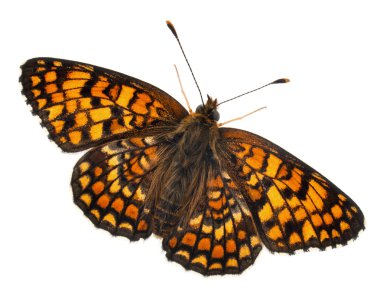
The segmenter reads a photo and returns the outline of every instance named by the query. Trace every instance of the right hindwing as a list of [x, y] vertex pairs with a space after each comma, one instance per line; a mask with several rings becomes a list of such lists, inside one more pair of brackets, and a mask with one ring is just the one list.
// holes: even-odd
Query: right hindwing
[[215, 164], [207, 164], [206, 169], [206, 176], [204, 193], [194, 210], [190, 211], [190, 216], [184, 215], [168, 236], [164, 238], [163, 247], [167, 254], [168, 259], [178, 262], [187, 269], [196, 271], [204, 275], [225, 274], [239, 274], [254, 262], [262, 247], [256, 231], [251, 213], [237, 185], [227, 173]]

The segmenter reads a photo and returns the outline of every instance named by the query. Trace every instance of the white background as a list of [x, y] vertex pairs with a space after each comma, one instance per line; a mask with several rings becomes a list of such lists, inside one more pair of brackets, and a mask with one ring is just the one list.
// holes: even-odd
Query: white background
[[[376, 1], [203, 1], [49, 1], [2, 1], [0, 12], [1, 49], [1, 130], [0, 306], [219, 306], [379, 306], [379, 240], [380, 232], [379, 161], [380, 49], [378, 45], [380, 22]], [[161, 240], [153, 236], [147, 240], [131, 243], [125, 238], [113, 237], [106, 232], [95, 228], [72, 202], [70, 182], [72, 168], [83, 153], [65, 154], [46, 137], [46, 131], [40, 127], [38, 118], [32, 116], [21, 95], [18, 81], [19, 66], [30, 57], [47, 56], [81, 61], [116, 70], [149, 82], [166, 91], [183, 103], [173, 64], [178, 65], [189, 98], [194, 109], [200, 103], [199, 96], [175, 40], [165, 25], [165, 19], [170, 19], [176, 27], [203, 92], [223, 100], [281, 77], [289, 77], [292, 83], [272, 86], [220, 107], [221, 120], [227, 120], [263, 106], [269, 108], [246, 119], [229, 125], [259, 134], [288, 150], [318, 170], [353, 198], [364, 211], [367, 229], [355, 241], [343, 248], [321, 252], [300, 253], [294, 256], [274, 255], [264, 249], [253, 266], [239, 276], [205, 277], [193, 272], [187, 272], [179, 265], [167, 261], [161, 247]]]

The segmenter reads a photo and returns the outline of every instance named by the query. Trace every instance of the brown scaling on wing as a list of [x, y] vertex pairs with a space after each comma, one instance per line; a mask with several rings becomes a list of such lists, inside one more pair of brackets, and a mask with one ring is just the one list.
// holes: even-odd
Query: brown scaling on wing
[[75, 166], [72, 178], [72, 185], [75, 202], [96, 226], [104, 229], [115, 235], [125, 236], [132, 240], [148, 237], [152, 233], [151, 220], [151, 207], [146, 204], [145, 199], [151, 180], [151, 176], [159, 159], [159, 146], [153, 137], [133, 137], [127, 139], [115, 141], [89, 151]]
[[42, 125], [48, 129], [50, 138], [65, 151], [79, 151], [123, 137], [127, 137], [140, 131], [149, 129], [152, 135], [157, 127], [160, 131], [166, 126], [171, 126], [187, 115], [187, 111], [171, 96], [151, 85], [140, 80], [106, 69], [87, 64], [65, 60], [46, 58], [29, 59], [21, 68], [23, 73], [20, 78], [23, 88], [22, 92], [27, 98], [27, 103], [31, 105], [34, 114], [38, 115], [42, 121]]
[[218, 172], [211, 168], [208, 173], [206, 192], [201, 202], [189, 218], [184, 217], [168, 236], [164, 239], [163, 246], [167, 253], [168, 259], [178, 262], [187, 269], [191, 269], [204, 275], [227, 274], [235, 274], [240, 273], [253, 263], [261, 249], [261, 244], [254, 226], [253, 219], [246, 203], [235, 184], [226, 172]]
[[240, 130], [228, 128], [221, 128], [221, 149], [224, 153], [224, 161], [228, 166], [229, 173], [239, 184], [255, 220], [256, 226], [263, 242], [271, 251], [292, 253], [298, 249], [306, 250], [312, 246], [323, 250], [328, 246], [334, 247], [338, 244], [345, 244], [350, 240], [356, 238], [360, 230], [364, 229], [364, 217], [358, 206], [345, 194], [332, 183], [313, 169], [278, 146], [254, 134]]

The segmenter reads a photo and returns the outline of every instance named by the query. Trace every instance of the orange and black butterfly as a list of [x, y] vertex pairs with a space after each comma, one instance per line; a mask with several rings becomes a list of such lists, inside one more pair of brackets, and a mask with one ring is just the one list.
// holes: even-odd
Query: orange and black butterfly
[[[322, 175], [283, 149], [258, 135], [232, 128], [219, 128], [218, 121], [217, 101], [209, 97], [206, 103], [189, 112], [178, 102], [165, 92], [145, 82], [117, 72], [83, 63], [51, 58], [30, 59], [23, 65], [20, 79], [27, 102], [49, 132], [49, 137], [65, 152], [75, 152], [90, 149], [75, 165], [71, 181], [75, 202], [95, 225], [115, 235], [125, 236], [131, 240], [145, 239], [153, 233], [163, 238], [163, 247], [169, 259], [204, 275], [240, 273], [254, 262], [264, 244], [272, 252], [292, 253], [314, 247], [322, 250], [329, 246], [345, 245], [348, 241], [357, 237], [359, 231], [364, 229], [364, 217], [358, 206], [348, 196]], [[168, 24], [175, 35], [175, 30]]]

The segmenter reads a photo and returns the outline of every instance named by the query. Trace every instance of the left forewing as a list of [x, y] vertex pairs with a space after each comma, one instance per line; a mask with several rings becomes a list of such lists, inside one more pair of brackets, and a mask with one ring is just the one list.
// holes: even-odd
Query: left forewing
[[147, 83], [137, 79], [117, 72], [88, 64], [59, 59], [47, 58], [35, 58], [28, 61], [21, 66], [22, 72], [20, 79], [27, 102], [32, 107], [33, 113], [39, 116], [42, 121], [42, 125], [48, 129], [50, 138], [65, 151], [79, 151], [120, 138], [129, 136], [148, 129], [152, 130], [147, 134], [153, 134], [154, 127], [162, 127], [177, 122], [188, 113], [172, 96]]

